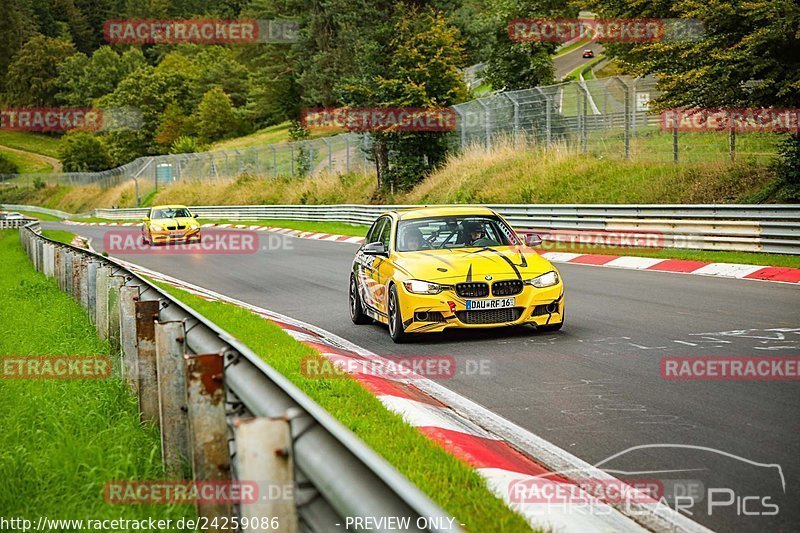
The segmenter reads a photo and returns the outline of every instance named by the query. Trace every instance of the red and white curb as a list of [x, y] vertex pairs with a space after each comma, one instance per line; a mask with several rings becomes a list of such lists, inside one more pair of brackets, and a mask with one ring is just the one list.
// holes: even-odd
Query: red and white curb
[[[688, 260], [593, 254], [580, 254], [574, 253], [537, 251], [545, 258], [554, 263], [564, 263], [615, 268], [698, 275], [749, 280], [789, 283], [796, 284], [800, 283], [800, 268], [763, 266], [731, 263], [718, 263]], [[205, 224], [200, 227], [213, 227], [273, 232], [297, 238], [359, 244], [363, 243], [364, 237], [359, 237], [303, 231], [278, 227], [238, 224]], [[63, 221], [67, 224], [90, 226], [137, 226], [141, 223], [91, 222]]]
[[[541, 478], [554, 471], [580, 472], [585, 478], [613, 480], [609, 475], [544, 440], [429, 379], [416, 375], [399, 376], [388, 371], [381, 375], [356, 373], [350, 374], [365, 388], [378, 398], [387, 409], [402, 416], [404, 420], [476, 470], [486, 481], [489, 488], [511, 508], [522, 515], [533, 527], [546, 528], [561, 532], [619, 532], [656, 530], [704, 532], [708, 530], [658, 502], [638, 503], [637, 518], [645, 527], [610, 504], [591, 497], [577, 510], [561, 504], [535, 503], [512, 501], [511, 484], [538, 480], [537, 486], [550, 485], [555, 493], [561, 484], [576, 484], [560, 475]], [[388, 360], [320, 328], [148, 269], [123, 261], [117, 260], [133, 271], [181, 289], [210, 301], [221, 301], [247, 309], [280, 327], [293, 338], [311, 347], [331, 361], [351, 360], [355, 362], [369, 361], [373, 365], [392, 365]], [[359, 368], [358, 364], [344, 368]]]

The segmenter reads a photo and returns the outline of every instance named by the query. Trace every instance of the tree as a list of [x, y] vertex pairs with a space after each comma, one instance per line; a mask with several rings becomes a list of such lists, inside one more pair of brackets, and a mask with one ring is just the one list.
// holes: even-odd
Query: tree
[[104, 170], [111, 167], [112, 162], [104, 144], [99, 138], [87, 132], [79, 131], [70, 131], [61, 138], [59, 149], [59, 156], [65, 172], [87, 172]]
[[223, 90], [217, 87], [206, 92], [197, 108], [196, 117], [197, 127], [200, 138], [203, 142], [211, 142], [235, 135], [238, 129], [238, 120], [230, 98]]
[[[399, 6], [387, 48], [387, 63], [381, 67], [381, 73], [348, 87], [349, 104], [356, 106], [368, 106], [442, 108], [464, 101], [469, 96], [459, 68], [464, 64], [464, 53], [457, 29], [449, 25], [442, 14], [431, 9]], [[441, 164], [449, 147], [450, 139], [449, 134], [438, 132], [389, 131], [372, 133], [372, 155], [375, 160], [379, 183], [392, 189], [408, 189], [422, 179], [426, 174]]]
[[12, 161], [6, 154], [0, 152], [0, 175], [11, 174], [17, 174], [19, 171], [17, 164]]
[[8, 69], [6, 90], [7, 98], [11, 104], [26, 106], [52, 106], [56, 104], [56, 95], [59, 89], [58, 84], [58, 78], [54, 75], [57, 71], [59, 65], [76, 52], [73, 45], [67, 41], [37, 35], [27, 42], [13, 59]]
[[[680, 2], [634, 3], [623, 0], [596, 0], [596, 9], [605, 17], [648, 17], [694, 19], [702, 23], [704, 35], [697, 38], [634, 44], [615, 44], [607, 47], [607, 53], [616, 58], [628, 72], [635, 74], [652, 74], [658, 76], [658, 87], [662, 92], [654, 101], [655, 109], [684, 108], [756, 107], [796, 108], [800, 106], [800, 14], [800, 4], [793, 0], [755, 0], [748, 2], [732, 0], [684, 0]], [[800, 166], [800, 133], [795, 133], [786, 140], [782, 153], [782, 164], [778, 173], [796, 199], [800, 184], [797, 170]]]

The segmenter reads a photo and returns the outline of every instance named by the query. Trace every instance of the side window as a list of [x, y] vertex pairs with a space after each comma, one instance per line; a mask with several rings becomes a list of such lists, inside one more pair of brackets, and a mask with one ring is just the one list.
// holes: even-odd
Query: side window
[[378, 236], [383, 223], [386, 219], [382, 217], [376, 220], [368, 232], [364, 242], [367, 243], [375, 242], [378, 240]]
[[381, 228], [376, 240], [382, 242], [384, 245], [384, 247], [387, 251], [389, 248], [390, 235], [391, 227], [391, 221], [388, 217], [384, 217], [385, 223]]

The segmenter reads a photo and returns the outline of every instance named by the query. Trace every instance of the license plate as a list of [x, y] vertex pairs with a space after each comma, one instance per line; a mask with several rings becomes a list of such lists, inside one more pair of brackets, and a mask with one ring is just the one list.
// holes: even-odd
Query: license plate
[[184, 236], [183, 232], [179, 231], [172, 231], [169, 233], [170, 237], [176, 238], [177, 237], [182, 237]]
[[489, 299], [475, 300], [466, 300], [466, 310], [472, 310], [501, 309], [514, 307], [515, 303], [515, 298], [510, 298]]

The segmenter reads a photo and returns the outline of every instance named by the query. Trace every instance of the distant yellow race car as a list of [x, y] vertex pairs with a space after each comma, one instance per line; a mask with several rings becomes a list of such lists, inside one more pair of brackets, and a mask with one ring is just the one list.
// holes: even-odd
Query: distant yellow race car
[[142, 230], [142, 237], [145, 244], [156, 244], [201, 242], [200, 223], [187, 207], [179, 205], [153, 206], [143, 221]]
[[552, 331], [560, 329], [564, 322], [564, 287], [558, 271], [524, 242], [505, 220], [491, 209], [478, 207], [434, 207], [387, 212], [379, 217], [370, 229], [354, 260], [350, 277], [349, 304], [352, 322], [362, 324], [375, 320], [388, 325], [391, 338], [400, 343], [413, 333], [438, 332], [448, 328], [483, 328], [524, 324], [535, 325], [538, 330]]

